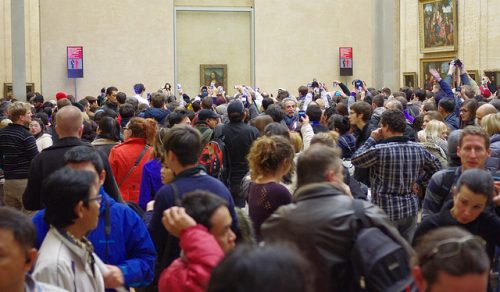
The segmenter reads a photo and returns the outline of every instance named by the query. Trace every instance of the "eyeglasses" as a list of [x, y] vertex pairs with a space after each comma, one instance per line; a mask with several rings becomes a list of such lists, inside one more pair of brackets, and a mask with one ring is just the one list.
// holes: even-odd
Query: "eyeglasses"
[[431, 260], [435, 257], [440, 260], [444, 259], [449, 258], [458, 254], [462, 248], [462, 246], [466, 246], [470, 247], [475, 245], [477, 247], [484, 248], [486, 242], [480, 237], [470, 235], [460, 239], [449, 239], [443, 240], [439, 242], [424, 256], [420, 262], [420, 266], [422, 267]]
[[100, 204], [102, 201], [103, 196], [102, 195], [98, 195], [92, 198], [87, 199], [86, 202], [96, 201], [96, 202]]

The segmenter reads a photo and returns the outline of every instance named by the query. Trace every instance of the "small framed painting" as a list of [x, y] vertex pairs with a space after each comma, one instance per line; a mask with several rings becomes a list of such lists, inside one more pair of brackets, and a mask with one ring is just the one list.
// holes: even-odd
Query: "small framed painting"
[[413, 88], [417, 86], [417, 73], [415, 72], [404, 72], [403, 75], [403, 86], [406, 87]]
[[225, 91], [227, 88], [227, 78], [228, 80], [227, 64], [200, 64], [200, 86], [210, 86], [214, 85], [216, 87], [223, 86]]

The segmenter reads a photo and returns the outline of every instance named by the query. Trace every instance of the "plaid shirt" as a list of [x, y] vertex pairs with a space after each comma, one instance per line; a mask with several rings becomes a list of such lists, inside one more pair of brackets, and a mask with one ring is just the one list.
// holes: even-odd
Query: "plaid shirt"
[[411, 142], [406, 138], [401, 136], [383, 140], [378, 143], [371, 137], [356, 151], [352, 158], [352, 162], [355, 167], [370, 168], [370, 178], [372, 197], [372, 201], [386, 212], [391, 220], [398, 220], [410, 217], [416, 215], [418, 211], [418, 199], [412, 188], [415, 182], [427, 182], [434, 173], [441, 169], [440, 161], [417, 143]]

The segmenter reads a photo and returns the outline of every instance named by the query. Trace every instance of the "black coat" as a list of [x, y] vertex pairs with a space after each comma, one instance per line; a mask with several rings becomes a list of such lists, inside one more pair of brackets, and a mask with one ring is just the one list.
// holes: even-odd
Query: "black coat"
[[493, 259], [495, 245], [500, 245], [500, 225], [500, 217], [490, 210], [486, 210], [479, 215], [477, 219], [467, 224], [461, 224], [454, 219], [450, 211], [453, 206], [453, 201], [450, 201], [445, 204], [440, 212], [425, 218], [417, 229], [414, 238], [414, 244], [418, 241], [421, 236], [434, 229], [447, 226], [458, 226], [468, 231], [474, 235], [482, 237], [487, 243], [487, 252], [490, 259]]
[[[34, 158], [31, 163], [28, 176], [28, 183], [25, 191], [23, 195], [23, 204], [25, 209], [30, 210], [39, 210], [44, 208], [42, 188], [43, 183], [50, 174], [64, 166], [64, 156], [67, 151], [76, 146], [86, 145], [92, 147], [88, 144], [83, 142], [78, 138], [74, 137], [68, 137], [57, 140], [57, 142], [50, 147], [45, 149]], [[108, 159], [105, 153], [98, 151], [99, 154], [103, 162], [106, 173], [105, 181], [103, 186], [105, 191], [114, 199], [119, 202], [123, 202], [121, 195], [117, 186], [110, 167]]]
[[224, 136], [224, 142], [230, 157], [230, 175], [229, 180], [231, 185], [239, 186], [244, 176], [249, 170], [248, 162], [246, 158], [252, 144], [259, 136], [259, 133], [257, 129], [242, 122], [231, 122], [228, 124], [223, 126], [222, 133]]
[[[354, 222], [358, 218], [354, 215], [353, 200], [341, 190], [328, 183], [312, 183], [299, 188], [295, 193], [295, 203], [282, 206], [267, 219], [262, 226], [261, 231], [264, 241], [269, 242], [285, 241], [295, 243], [303, 255], [310, 261], [315, 277], [315, 291], [347, 291], [350, 284], [350, 254], [354, 238], [359, 231]], [[380, 227], [400, 243], [410, 252], [409, 246], [388, 219], [386, 214], [379, 208], [369, 202], [364, 202], [365, 213], [370, 225]]]

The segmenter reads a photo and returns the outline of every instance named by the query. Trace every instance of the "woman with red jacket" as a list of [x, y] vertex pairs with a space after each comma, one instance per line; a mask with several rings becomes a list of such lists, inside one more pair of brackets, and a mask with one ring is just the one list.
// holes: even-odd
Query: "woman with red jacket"
[[152, 158], [152, 147], [149, 147], [154, 143], [154, 139], [157, 129], [157, 124], [155, 120], [136, 117], [130, 120], [124, 129], [124, 138], [125, 142], [112, 148], [109, 156], [109, 160], [113, 174], [117, 183], [124, 200], [138, 203], [143, 165]]

